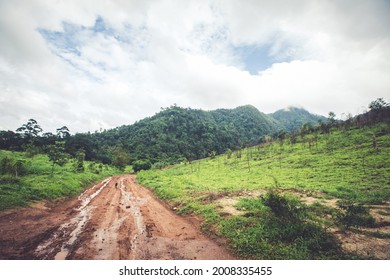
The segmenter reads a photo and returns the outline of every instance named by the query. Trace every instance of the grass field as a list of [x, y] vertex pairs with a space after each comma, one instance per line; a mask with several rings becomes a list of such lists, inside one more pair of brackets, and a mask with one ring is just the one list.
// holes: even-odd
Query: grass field
[[[359, 127], [332, 129], [329, 134], [313, 133], [275, 141], [206, 159], [185, 163], [160, 170], [139, 171], [137, 181], [150, 188], [161, 198], [169, 202], [180, 215], [194, 213], [204, 216], [202, 227], [204, 233], [222, 235], [228, 242], [230, 247], [240, 258], [257, 259], [351, 259], [390, 258], [388, 249], [390, 242], [390, 126], [382, 123], [372, 127]], [[62, 167], [56, 165], [52, 175], [52, 165], [45, 154], [28, 157], [25, 153], [0, 151], [0, 163], [6, 158], [23, 166], [18, 174], [8, 173], [0, 176], [0, 210], [25, 205], [38, 200], [59, 198], [77, 195], [90, 183], [121, 172], [111, 166], [84, 161], [84, 172], [75, 172], [71, 161]], [[358, 235], [365, 240], [366, 247], [354, 251], [348, 250], [334, 233], [338, 231], [347, 232], [346, 236]], [[124, 172], [133, 172], [129, 165]]]
[[[330, 232], [329, 228], [340, 227], [348, 229], [374, 225], [373, 219], [370, 215], [367, 205], [382, 205], [390, 200], [390, 126], [382, 123], [372, 127], [341, 129], [332, 129], [329, 134], [317, 133], [289, 138], [233, 152], [232, 156], [224, 155], [175, 166], [162, 170], [141, 171], [137, 177], [140, 183], [153, 189], [157, 195], [173, 204], [181, 214], [194, 212], [205, 216], [204, 231], [210, 230], [227, 238], [234, 251], [243, 257], [254, 258], [293, 259], [352, 258], [359, 257], [344, 253]], [[227, 206], [238, 211], [235, 215], [228, 212]], [[389, 238], [388, 234], [384, 234], [382, 238]], [[301, 213], [299, 217], [294, 214]], [[388, 209], [383, 210], [388, 214]]]
[[18, 206], [24, 206], [36, 200], [48, 199], [52, 199], [71, 196], [79, 194], [85, 186], [94, 182], [112, 175], [120, 173], [117, 169], [107, 165], [101, 165], [90, 162], [84, 162], [85, 172], [74, 172], [71, 161], [62, 167], [56, 165], [52, 175], [52, 165], [47, 156], [41, 154], [31, 157], [27, 157], [25, 153], [6, 151], [0, 150], [0, 161], [6, 157], [14, 162], [19, 161], [23, 163], [23, 174], [16, 177], [15, 174], [0, 175], [0, 210]]

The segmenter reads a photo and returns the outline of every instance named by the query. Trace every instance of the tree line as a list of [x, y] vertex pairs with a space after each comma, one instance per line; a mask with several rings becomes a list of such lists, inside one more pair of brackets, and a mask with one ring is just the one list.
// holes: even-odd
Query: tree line
[[106, 164], [111, 164], [123, 170], [127, 164], [132, 164], [135, 170], [147, 169], [153, 166], [160, 167], [180, 162], [186, 162], [231, 151], [277, 139], [282, 142], [289, 135], [292, 142], [298, 133], [302, 135], [314, 132], [328, 133], [333, 126], [360, 126], [371, 125], [379, 121], [390, 121], [390, 106], [381, 97], [369, 104], [370, 111], [354, 117], [349, 115], [345, 121], [338, 120], [333, 112], [329, 113], [328, 118], [313, 115], [302, 109], [296, 109], [267, 115], [260, 112], [253, 106], [243, 106], [233, 109], [222, 109], [211, 111], [196, 110], [188, 108], [182, 108], [175, 105], [167, 108], [163, 108], [160, 112], [153, 116], [139, 121], [134, 124], [94, 133], [79, 133], [72, 135], [66, 125], [56, 129], [56, 133], [44, 132], [36, 120], [31, 119], [14, 131], [0, 131], [0, 149], [26, 152], [30, 156], [40, 153], [46, 153], [54, 165], [64, 165], [72, 157], [75, 171], [83, 172], [83, 160], [97, 161]]

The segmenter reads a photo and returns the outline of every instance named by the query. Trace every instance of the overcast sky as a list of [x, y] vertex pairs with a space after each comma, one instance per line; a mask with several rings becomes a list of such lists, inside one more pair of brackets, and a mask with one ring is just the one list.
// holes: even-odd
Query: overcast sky
[[66, 124], [72, 133], [99, 130], [132, 123], [144, 117], [153, 115], [163, 107], [167, 107], [175, 103], [179, 106], [204, 109], [230, 108], [250, 103], [266, 114], [288, 106], [301, 106], [312, 112], [325, 115], [332, 110], [340, 117], [342, 113], [358, 114], [364, 111], [371, 100], [381, 97], [390, 102], [390, 0], [311, 1], [277, 1], [245, 0], [189, 1], [67, 0], [50, 1], [42, 0], [0, 0], [0, 130], [14, 130], [31, 118], [36, 119], [46, 133]]

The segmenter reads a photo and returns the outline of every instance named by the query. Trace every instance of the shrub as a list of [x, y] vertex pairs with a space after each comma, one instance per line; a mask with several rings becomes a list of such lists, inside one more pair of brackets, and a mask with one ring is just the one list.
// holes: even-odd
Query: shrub
[[12, 175], [16, 177], [25, 173], [26, 170], [25, 165], [23, 160], [15, 160], [11, 158], [7, 157], [5, 157], [1, 159], [0, 164], [0, 173], [1, 175], [5, 175], [7, 174]]
[[5, 157], [1, 159], [0, 164], [0, 174], [4, 175], [5, 174], [12, 174], [12, 170], [13, 162], [9, 157]]
[[285, 196], [271, 191], [261, 197], [262, 203], [266, 206], [268, 206], [275, 215], [277, 217], [284, 220], [299, 220], [307, 216], [307, 211], [305, 206], [297, 199]]
[[151, 169], [152, 165], [150, 161], [151, 160], [138, 160], [134, 162], [133, 163], [133, 168], [134, 172], [138, 172], [142, 170], [147, 170]]
[[367, 208], [360, 204], [356, 204], [352, 202], [348, 201], [342, 201], [338, 204], [341, 211], [337, 214], [336, 219], [337, 222], [342, 225], [347, 229], [351, 227], [361, 227], [359, 226], [373, 227], [375, 224], [375, 220], [370, 214]]
[[153, 164], [152, 167], [153, 169], [157, 169], [160, 170], [170, 165], [166, 162], [157, 162]]

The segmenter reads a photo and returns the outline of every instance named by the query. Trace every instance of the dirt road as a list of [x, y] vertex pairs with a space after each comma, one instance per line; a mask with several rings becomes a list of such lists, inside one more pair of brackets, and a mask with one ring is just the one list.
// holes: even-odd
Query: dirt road
[[177, 215], [161, 202], [149, 191], [135, 182], [135, 177], [131, 175], [111, 177], [88, 189], [77, 198], [49, 203], [41, 203], [27, 208], [5, 211], [0, 213], [0, 259], [150, 259], [234, 259], [222, 246], [201, 234], [199, 230], [199, 221], [195, 218], [185, 218]]

